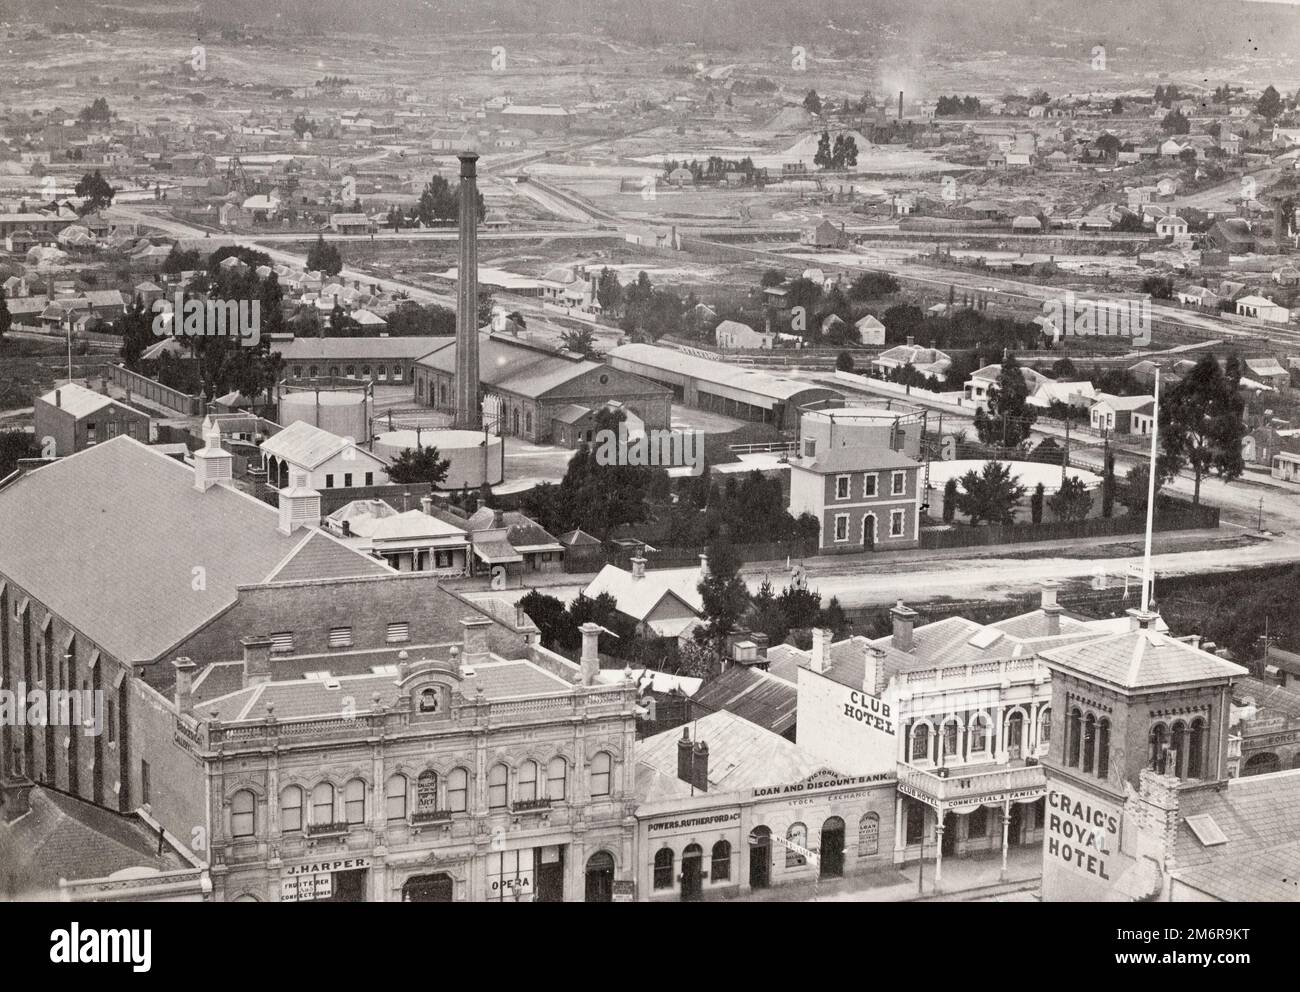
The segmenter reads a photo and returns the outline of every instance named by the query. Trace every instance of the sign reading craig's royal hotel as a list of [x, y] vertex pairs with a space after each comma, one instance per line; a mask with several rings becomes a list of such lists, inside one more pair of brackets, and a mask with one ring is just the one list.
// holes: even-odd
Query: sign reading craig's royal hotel
[[1046, 797], [1046, 821], [1044, 835], [1043, 900], [1102, 898], [1132, 859], [1119, 855], [1121, 818], [1120, 809], [1090, 794], [1075, 794], [1068, 788], [1049, 788]]

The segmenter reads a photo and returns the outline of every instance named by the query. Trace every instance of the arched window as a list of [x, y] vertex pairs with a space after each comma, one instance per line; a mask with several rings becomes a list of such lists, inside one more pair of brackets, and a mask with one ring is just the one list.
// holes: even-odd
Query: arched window
[[318, 367], [314, 365], [310, 367], [310, 378], [314, 379], [318, 377]]
[[428, 687], [421, 691], [419, 699], [419, 711], [422, 713], [436, 713], [439, 708], [439, 697], [438, 690], [433, 687]]
[[930, 750], [929, 741], [930, 727], [925, 723], [918, 723], [913, 726], [912, 733], [912, 740], [911, 757], [913, 761], [923, 761], [928, 759]]
[[447, 800], [448, 810], [453, 813], [466, 811], [468, 803], [468, 772], [462, 768], [456, 768], [448, 775], [447, 784]]
[[1181, 721], [1177, 721], [1172, 725], [1170, 743], [1170, 760], [1165, 773], [1181, 777], [1181, 769], [1184, 761], [1186, 738], [1186, 725]]
[[1109, 750], [1110, 724], [1108, 719], [1104, 718], [1098, 721], [1097, 736], [1097, 750], [1096, 771], [1099, 778], [1107, 779], [1109, 771]]
[[1039, 715], [1039, 743], [1045, 745], [1050, 744], [1051, 734], [1051, 708], [1048, 706], [1041, 709]]
[[611, 792], [611, 778], [612, 760], [609, 754], [605, 752], [600, 752], [594, 758], [590, 767], [590, 793], [593, 798], [609, 796]]
[[526, 432], [531, 433], [532, 431], [532, 414], [529, 410], [525, 415], [525, 428]]
[[319, 825], [329, 824], [334, 821], [334, 787], [329, 782], [321, 782], [313, 789], [312, 796], [311, 823]]
[[982, 712], [974, 717], [970, 726], [969, 739], [969, 745], [971, 753], [981, 753], [987, 751], [989, 738], [988, 731], [988, 719]]
[[958, 753], [959, 729], [958, 723], [954, 718], [944, 722], [942, 733], [942, 753], [945, 758], [956, 757]]
[[303, 790], [297, 786], [290, 786], [281, 791], [280, 798], [280, 820], [281, 830], [285, 832], [292, 832], [301, 831], [303, 826], [303, 811], [304, 801]]
[[727, 840], [720, 840], [713, 845], [711, 853], [711, 864], [710, 869], [711, 877], [714, 882], [730, 880], [730, 868], [731, 846]]
[[1191, 731], [1189, 736], [1187, 766], [1187, 777], [1200, 779], [1203, 775], [1204, 741], [1205, 721], [1198, 717], [1191, 722]]
[[1023, 733], [1024, 717], [1023, 711], [1015, 710], [1007, 717], [1006, 728], [1006, 746], [1008, 750], [1013, 750], [1018, 753], [1022, 745], [1024, 737]]
[[[786, 838], [789, 843], [807, 849], [807, 828], [803, 823], [798, 822], [791, 825], [787, 832]], [[787, 847], [786, 852], [786, 868], [806, 865], [806, 857]]]
[[508, 768], [503, 764], [497, 763], [489, 770], [488, 781], [488, 806], [490, 810], [505, 809], [507, 802]]
[[1084, 720], [1083, 729], [1082, 756], [1082, 772], [1092, 772], [1094, 765], [1094, 750], [1096, 742], [1096, 723], [1095, 716], [1090, 712]]
[[1066, 733], [1067, 741], [1066, 765], [1070, 767], [1075, 767], [1079, 766], [1080, 756], [1081, 714], [1077, 707], [1070, 710], [1067, 723]]
[[370, 377], [371, 371], [369, 365], [363, 365], [361, 369], [362, 378], [366, 378]]
[[537, 794], [538, 776], [539, 769], [537, 763], [530, 760], [522, 763], [519, 767], [516, 784], [516, 799], [520, 802], [533, 802], [538, 798]]
[[353, 779], [346, 784], [344, 800], [345, 816], [347, 824], [363, 824], [366, 818], [365, 813], [365, 797], [366, 787], [365, 782], [359, 779]]
[[432, 770], [425, 770], [417, 778], [416, 795], [417, 805], [415, 810], [419, 813], [435, 812], [438, 808], [438, 775]]
[[664, 848], [657, 851], [654, 859], [653, 882], [654, 889], [668, 889], [673, 887], [674, 882], [673, 873], [674, 854], [671, 848]]
[[564, 758], [558, 756], [551, 759], [547, 769], [547, 798], [554, 802], [564, 801], [566, 797], [567, 764]]
[[1150, 767], [1159, 772], [1163, 773], [1165, 761], [1165, 750], [1167, 739], [1167, 729], [1164, 724], [1158, 723], [1152, 727], [1149, 734], [1150, 754]]
[[880, 823], [879, 815], [873, 812], [868, 812], [861, 817], [859, 823], [858, 856], [863, 857], [872, 856], [878, 854]]
[[256, 797], [250, 790], [240, 790], [233, 795], [231, 802], [231, 835], [235, 838], [243, 838], [255, 836], [255, 811]]

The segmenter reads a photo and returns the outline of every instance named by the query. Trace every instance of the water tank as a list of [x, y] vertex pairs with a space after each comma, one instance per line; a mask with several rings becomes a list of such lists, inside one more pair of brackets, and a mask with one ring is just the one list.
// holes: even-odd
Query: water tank
[[303, 390], [285, 392], [280, 399], [279, 423], [285, 428], [298, 421], [303, 421], [342, 437], [350, 437], [363, 443], [368, 437], [371, 411], [370, 403], [364, 390]]
[[500, 437], [491, 434], [487, 438], [487, 449], [485, 458], [483, 431], [439, 429], [423, 430], [397, 430], [380, 433], [376, 439], [373, 450], [375, 454], [389, 460], [395, 459], [405, 448], [415, 449], [420, 446], [437, 448], [441, 457], [451, 462], [447, 475], [440, 488], [446, 489], [477, 488], [486, 480], [490, 486], [502, 482], [502, 443]]

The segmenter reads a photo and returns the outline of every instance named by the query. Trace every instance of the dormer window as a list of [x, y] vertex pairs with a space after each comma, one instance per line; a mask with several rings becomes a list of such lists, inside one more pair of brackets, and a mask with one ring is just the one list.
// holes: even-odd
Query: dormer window
[[440, 708], [440, 698], [438, 690], [433, 687], [428, 687], [421, 691], [418, 702], [419, 712], [430, 714], [439, 712]]

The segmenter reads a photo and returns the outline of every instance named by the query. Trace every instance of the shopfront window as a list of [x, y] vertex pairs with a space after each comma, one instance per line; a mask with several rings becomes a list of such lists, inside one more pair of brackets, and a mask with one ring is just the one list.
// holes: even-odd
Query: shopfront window
[[858, 856], [863, 857], [878, 855], [880, 821], [878, 814], [871, 812], [863, 815], [860, 819], [859, 825]]
[[[807, 826], [802, 823], [794, 823], [788, 829], [786, 838], [788, 843], [806, 849], [807, 845]], [[787, 847], [785, 864], [787, 868], [794, 867], [800, 867], [806, 865], [806, 860], [805, 856]]]
[[674, 859], [674, 852], [669, 848], [663, 848], [656, 853], [654, 862], [653, 883], [655, 889], [671, 889], [674, 885], [673, 869]]
[[731, 845], [726, 840], [720, 840], [713, 845], [711, 855], [710, 876], [714, 882], [730, 880]]

